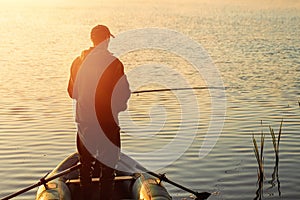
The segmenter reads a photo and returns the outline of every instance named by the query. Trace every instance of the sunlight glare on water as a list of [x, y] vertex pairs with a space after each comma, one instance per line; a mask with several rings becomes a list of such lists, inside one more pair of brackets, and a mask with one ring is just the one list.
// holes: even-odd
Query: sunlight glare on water
[[[73, 60], [84, 49], [90, 47], [89, 32], [94, 25], [101, 23], [108, 25], [114, 35], [133, 29], [152, 27], [174, 30], [188, 36], [203, 46], [208, 52], [223, 78], [227, 100], [226, 119], [223, 130], [216, 145], [206, 157], [199, 159], [198, 155], [211, 118], [211, 94], [206, 89], [193, 91], [196, 102], [192, 101], [189, 91], [180, 91], [180, 95], [191, 109], [198, 109], [200, 113], [199, 119], [192, 114], [182, 123], [181, 114], [182, 108], [175, 92], [167, 92], [133, 94], [129, 103], [128, 114], [123, 113], [120, 117], [122, 132], [122, 147], [124, 151], [136, 153], [150, 153], [171, 142], [180, 128], [189, 133], [196, 130], [196, 135], [191, 144], [179, 159], [164, 167], [160, 172], [166, 172], [169, 178], [194, 190], [215, 192], [209, 199], [252, 199], [256, 198], [257, 182], [257, 165], [253, 151], [252, 134], [259, 135], [262, 129], [266, 133], [265, 150], [265, 171], [264, 194], [262, 199], [297, 199], [300, 195], [298, 188], [300, 177], [299, 165], [300, 119], [300, 74], [300, 20], [299, 9], [289, 0], [285, 7], [280, 7], [282, 1], [278, 1], [272, 6], [265, 5], [263, 9], [259, 9], [258, 5], [247, 7], [230, 6], [232, 1], [226, 1], [220, 5], [190, 1], [176, 4], [165, 1], [142, 3], [134, 1], [114, 3], [105, 2], [72, 6], [68, 3], [46, 5], [24, 6], [13, 5], [0, 7], [0, 35], [1, 39], [0, 80], [0, 189], [1, 197], [37, 182], [43, 176], [50, 171], [64, 158], [75, 151], [75, 136], [76, 132], [73, 113], [73, 104], [66, 91], [70, 65]], [[179, 56], [162, 50], [145, 49], [140, 51], [130, 52], [120, 58], [128, 73], [137, 66], [162, 64], [154, 70], [143, 71], [143, 76], [130, 77], [129, 81], [133, 88], [143, 79], [158, 78], [175, 87], [181, 83], [176, 75], [160, 69], [164, 66], [169, 66], [183, 77], [191, 87], [205, 86], [205, 78], [198, 75], [191, 64]], [[274, 165], [274, 154], [268, 125], [272, 126], [276, 133], [283, 118], [283, 131], [280, 146], [279, 176], [281, 197], [278, 190], [279, 185], [270, 183]], [[165, 157], [134, 157], [141, 163], [155, 167], [165, 162]], [[189, 198], [190, 194], [167, 184], [165, 184], [174, 199]], [[15, 198], [18, 199], [34, 199], [36, 189]], [[137, 89], [154, 89], [164, 87], [155, 83]], [[182, 141], [191, 139], [180, 135]]]

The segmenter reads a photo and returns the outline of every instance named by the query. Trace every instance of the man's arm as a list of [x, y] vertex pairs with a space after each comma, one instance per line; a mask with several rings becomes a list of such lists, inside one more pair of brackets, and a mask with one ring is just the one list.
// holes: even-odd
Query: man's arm
[[124, 68], [123, 64], [119, 61], [118, 65], [116, 66], [115, 77], [117, 78], [117, 82], [114, 89], [113, 96], [113, 105], [116, 105], [117, 107], [117, 111], [123, 111], [127, 109], [127, 102], [130, 97], [131, 93], [129, 83], [127, 79], [127, 77], [124, 72]]
[[81, 62], [81, 61], [80, 57], [77, 57], [73, 62], [70, 69], [70, 76], [67, 90], [70, 97], [73, 98], [73, 89], [77, 73], [79, 69]]

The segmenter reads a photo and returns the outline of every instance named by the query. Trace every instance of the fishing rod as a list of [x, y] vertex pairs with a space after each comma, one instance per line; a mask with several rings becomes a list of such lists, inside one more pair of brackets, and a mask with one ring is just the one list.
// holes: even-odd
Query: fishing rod
[[[214, 89], [214, 90], [218, 89], [221, 90], [225, 90], [229, 88], [230, 87], [213, 87], [203, 86], [201, 87], [191, 87], [175, 88], [162, 88], [158, 89], [144, 90], [139, 90], [131, 92], [133, 94], [147, 93], [154, 92], [161, 92], [170, 91], [187, 90], [207, 90], [207, 89], [209, 90]], [[232, 88], [231, 86], [230, 88]]]

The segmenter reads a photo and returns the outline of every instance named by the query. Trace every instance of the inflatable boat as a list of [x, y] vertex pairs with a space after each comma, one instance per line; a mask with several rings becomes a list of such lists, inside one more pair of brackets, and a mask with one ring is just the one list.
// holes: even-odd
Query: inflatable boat
[[[172, 198], [166, 189], [162, 184], [160, 179], [145, 172], [142, 172], [143, 167], [134, 160], [125, 154], [121, 154], [117, 167], [114, 191], [112, 198], [114, 200], [161, 200], [171, 200]], [[80, 166], [78, 153], [74, 153], [61, 162], [51, 173], [44, 177], [44, 181], [48, 178], [57, 176], [58, 177], [39, 186], [36, 197], [36, 200], [81, 200], [79, 192], [80, 192], [79, 169]], [[92, 184], [90, 188], [92, 196], [90, 200], [99, 199], [99, 178], [93, 175]]]

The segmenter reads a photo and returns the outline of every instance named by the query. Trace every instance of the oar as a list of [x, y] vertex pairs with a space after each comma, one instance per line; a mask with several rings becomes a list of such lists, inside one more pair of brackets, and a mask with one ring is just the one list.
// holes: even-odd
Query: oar
[[196, 200], [204, 200], [208, 198], [211, 194], [211, 193], [206, 192], [202, 192], [200, 193], [192, 190], [175, 182], [168, 179], [165, 175], [166, 174], [158, 174], [148, 170], [140, 165], [137, 165], [136, 167], [145, 172], [151, 175], [160, 179], [160, 181], [164, 181], [175, 186], [179, 188], [195, 195], [196, 196]]
[[38, 183], [31, 185], [17, 192], [11, 194], [7, 196], [2, 198], [1, 200], [8, 200], [19, 195], [24, 193], [34, 188], [42, 185], [46, 185], [46, 183], [59, 177], [69, 173], [75, 170], [80, 168], [81, 166], [81, 164], [77, 164], [63, 171], [48, 178], [43, 177]]
[[118, 164], [119, 166], [119, 170], [124, 171], [128, 171], [133, 172], [142, 171], [160, 179], [162, 181], [164, 181], [175, 186], [179, 188], [195, 195], [196, 196], [196, 200], [204, 200], [208, 198], [211, 194], [211, 193], [206, 192], [202, 192], [200, 193], [192, 190], [181, 185], [170, 180], [164, 175], [160, 175], [150, 171], [145, 168], [135, 160], [127, 155], [123, 153], [121, 153], [121, 158]]

